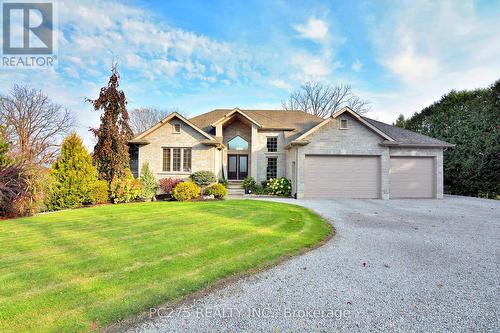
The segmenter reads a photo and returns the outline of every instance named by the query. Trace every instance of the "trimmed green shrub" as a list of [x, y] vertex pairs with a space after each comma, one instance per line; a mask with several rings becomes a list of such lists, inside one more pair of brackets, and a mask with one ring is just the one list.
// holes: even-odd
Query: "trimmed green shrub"
[[224, 178], [220, 178], [218, 181], [219, 184], [221, 184], [227, 188], [228, 186], [228, 180]]
[[164, 178], [159, 181], [159, 187], [164, 194], [171, 195], [172, 191], [179, 183], [184, 182], [184, 179], [176, 178], [172, 178], [168, 177], [170, 178]]
[[226, 197], [224, 196], [227, 196], [228, 192], [227, 188], [224, 185], [217, 183], [208, 187], [204, 190], [204, 194], [207, 195], [212, 195], [216, 198], [220, 198], [219, 199]]
[[143, 163], [141, 170], [141, 174], [139, 180], [141, 181], [143, 188], [142, 198], [147, 201], [154, 200], [157, 192], [158, 186], [156, 179], [150, 168], [148, 163]]
[[61, 147], [61, 154], [52, 166], [50, 174], [49, 189], [45, 201], [48, 209], [52, 210], [56, 210], [79, 207], [85, 204], [89, 204], [93, 203], [91, 194], [95, 183], [98, 181], [98, 175], [96, 167], [93, 165], [91, 156], [85, 148], [81, 139], [76, 133], [71, 133], [64, 141]]
[[190, 175], [191, 180], [196, 184], [201, 187], [206, 186], [212, 183], [216, 182], [216, 177], [214, 173], [210, 171], [197, 171]]
[[264, 187], [257, 183], [253, 191], [253, 194], [260, 195], [264, 195], [269, 194], [269, 191], [267, 187]]
[[291, 195], [291, 181], [283, 177], [282, 178], [270, 179], [267, 184], [267, 187], [269, 191], [269, 194], [274, 195], [285, 197], [290, 197]]
[[253, 177], [249, 176], [247, 176], [243, 181], [242, 185], [245, 190], [248, 191], [252, 191], [250, 192], [255, 193], [255, 190], [257, 186], [257, 183]]
[[178, 201], [185, 201], [198, 197], [200, 194], [200, 189], [198, 185], [193, 182], [182, 182], [178, 184], [177, 184], [173, 190], [172, 191], [172, 198], [173, 198]]
[[125, 175], [126, 176], [119, 178], [115, 176], [112, 181], [110, 185], [111, 198], [114, 203], [125, 203], [130, 202], [136, 200], [142, 196], [143, 190], [142, 183], [138, 180], [134, 178], [129, 168], [124, 171]]
[[91, 189], [90, 195], [92, 204], [103, 204], [109, 202], [109, 187], [108, 183], [104, 180], [97, 180], [93, 185]]

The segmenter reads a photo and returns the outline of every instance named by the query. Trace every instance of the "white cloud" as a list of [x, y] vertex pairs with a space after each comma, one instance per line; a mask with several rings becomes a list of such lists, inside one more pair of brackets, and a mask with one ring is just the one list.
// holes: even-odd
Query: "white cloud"
[[358, 60], [356, 60], [356, 61], [352, 63], [351, 68], [353, 70], [356, 72], [358, 72], [362, 70], [363, 66], [363, 64]]
[[409, 46], [408, 48], [402, 50], [386, 61], [383, 62], [388, 68], [402, 80], [408, 82], [414, 82], [418, 80], [426, 79], [434, 77], [440, 74], [440, 65], [437, 58], [435, 57], [418, 54], [414, 51], [413, 47]]
[[304, 24], [299, 24], [294, 26], [295, 30], [299, 33], [299, 37], [303, 38], [308, 39], [319, 41], [326, 39], [328, 37], [329, 29], [328, 24], [324, 21], [312, 17]]
[[320, 80], [325, 78], [331, 74], [333, 70], [340, 65], [337, 63], [332, 63], [332, 58], [328, 54], [324, 55], [316, 55], [305, 53], [301, 54], [298, 54], [292, 57], [291, 62], [296, 70], [292, 76], [300, 82], [311, 80]]
[[500, 53], [500, 25], [494, 11], [484, 11], [479, 15], [474, 1], [446, 1], [440, 2], [418, 1], [406, 1], [393, 6], [380, 17], [372, 17], [370, 28], [374, 45], [377, 51], [378, 60], [399, 83], [391, 92], [375, 93], [366, 92], [366, 96], [372, 100], [373, 110], [378, 112], [380, 119], [388, 122], [393, 121], [399, 113], [409, 116], [432, 103], [451, 90], [472, 89], [479, 87], [486, 87], [497, 79], [500, 72], [500, 61], [498, 57]]
[[284, 80], [278, 79], [273, 79], [275, 80], [270, 80], [269, 82], [271, 85], [280, 89], [288, 90], [288, 91], [292, 90], [293, 87], [292, 86], [289, 82], [285, 82]]
[[[245, 62], [249, 60], [247, 54], [227, 43], [214, 40], [205, 36], [169, 26], [149, 12], [138, 8], [111, 1], [73, 1], [60, 3], [60, 24], [65, 33], [60, 50], [60, 63], [64, 65], [64, 61], [71, 61], [74, 65], [79, 66], [78, 70], [88, 74], [91, 70], [104, 71], [108, 69], [113, 59], [125, 64], [128, 69], [135, 70], [138, 75], [148, 79], [168, 79], [174, 81], [197, 78], [203, 81], [215, 82], [228, 71], [234, 74], [228, 79], [236, 81], [241, 76], [245, 76]], [[73, 60], [79, 58], [79, 63]]]

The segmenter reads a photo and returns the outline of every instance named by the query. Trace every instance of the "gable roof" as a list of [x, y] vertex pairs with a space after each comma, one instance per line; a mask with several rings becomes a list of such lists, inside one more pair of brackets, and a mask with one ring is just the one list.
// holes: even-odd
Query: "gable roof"
[[389, 141], [394, 141], [394, 139], [370, 123], [365, 120], [358, 114], [348, 107], [345, 107], [333, 114], [315, 127], [307, 131], [297, 138], [295, 140], [299, 141], [303, 140], [308, 136], [312, 134], [334, 119], [335, 119], [342, 114], [349, 113], [352, 117], [356, 119], [371, 130], [384, 138]]
[[302, 145], [307, 142], [306, 137], [312, 134], [331, 121], [344, 113], [348, 113], [367, 127], [373, 131], [386, 139], [387, 140], [381, 143], [388, 146], [419, 146], [442, 147], [454, 147], [455, 145], [427, 136], [411, 131], [377, 121], [367, 117], [363, 117], [348, 107], [345, 107], [317, 125], [296, 138], [291, 144]]
[[177, 112], [173, 112], [166, 117], [155, 125], [144, 132], [140, 133], [131, 140], [128, 141], [131, 143], [144, 143], [144, 137], [153, 132], [174, 118], [177, 118], [185, 123], [191, 127], [202, 135], [208, 139], [213, 141], [215, 139], [206, 132], [178, 113]]
[[258, 127], [262, 127], [262, 125], [251, 117], [245, 113], [240, 110], [239, 108], [235, 108], [230, 112], [226, 114], [222, 117], [217, 120], [213, 123], [210, 125], [214, 127], [218, 124], [224, 122], [229, 119], [235, 114], [239, 114], [240, 115], [252, 123], [258, 126]]
[[[284, 130], [288, 131], [287, 136], [290, 140], [297, 136], [322, 122], [324, 119], [301, 111], [295, 110], [290, 111], [282, 110], [258, 110], [236, 109], [241, 113], [252, 119], [254, 121], [261, 126], [260, 129], [269, 129]], [[213, 125], [230, 113], [234, 112], [235, 109], [217, 109], [189, 119], [190, 121], [208, 133], [214, 135], [215, 131]]]
[[281, 130], [285, 131], [285, 137], [288, 143], [297, 144], [307, 144], [306, 137], [312, 134], [335, 118], [346, 112], [386, 140], [382, 142], [383, 145], [398, 146], [454, 147], [454, 145], [437, 139], [387, 124], [358, 114], [349, 108], [344, 108], [326, 119], [321, 118], [298, 110], [270, 110], [240, 109], [237, 108], [233, 109], [218, 109], [193, 117], [188, 120], [176, 112], [171, 114], [151, 128], [139, 134], [128, 142], [133, 143], [145, 143], [143, 138], [172, 119], [177, 118], [184, 122], [212, 142], [217, 141], [214, 137], [215, 133], [214, 125], [237, 113], [254, 123], [262, 130]]

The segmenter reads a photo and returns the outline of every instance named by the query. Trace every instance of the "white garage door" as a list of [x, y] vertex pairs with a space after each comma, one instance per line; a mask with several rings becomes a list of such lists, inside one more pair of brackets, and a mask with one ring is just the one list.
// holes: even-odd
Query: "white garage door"
[[434, 158], [430, 157], [391, 157], [390, 168], [390, 198], [431, 198], [435, 197]]
[[305, 161], [305, 188], [304, 192], [306, 197], [356, 198], [379, 198], [380, 194], [380, 158], [377, 156], [306, 156]]

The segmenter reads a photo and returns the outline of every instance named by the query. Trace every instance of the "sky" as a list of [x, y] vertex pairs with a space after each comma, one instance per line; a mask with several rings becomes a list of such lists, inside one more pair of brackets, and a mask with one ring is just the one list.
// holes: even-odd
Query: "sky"
[[43, 91], [54, 101], [71, 109], [77, 121], [77, 131], [91, 147], [93, 140], [88, 129], [99, 125], [99, 115], [84, 99], [97, 98], [100, 88], [106, 86], [112, 62], [117, 61], [123, 89], [128, 99], [128, 108], [149, 107], [179, 110], [190, 117], [217, 108], [255, 108], [278, 109], [290, 93], [306, 81], [315, 80], [333, 84], [350, 84], [357, 95], [370, 101], [369, 117], [391, 124], [400, 113], [408, 116], [437, 100], [452, 89], [460, 90], [488, 86], [500, 77], [500, 1], [472, 1], [466, 0], [444, 1], [315, 1], [166, 1], [56, 0], [58, 27], [56, 34], [58, 67], [47, 69], [7, 69], [0, 67], [0, 93], [6, 94], [13, 84], [27, 84]]

